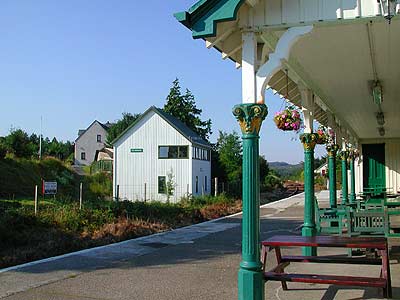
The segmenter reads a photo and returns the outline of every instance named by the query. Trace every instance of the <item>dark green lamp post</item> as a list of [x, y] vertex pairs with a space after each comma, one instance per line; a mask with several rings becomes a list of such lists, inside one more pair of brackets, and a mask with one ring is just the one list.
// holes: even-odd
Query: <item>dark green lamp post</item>
[[[314, 133], [305, 133], [300, 136], [300, 139], [304, 147], [304, 185], [305, 191], [304, 214], [304, 222], [302, 230], [302, 236], [316, 236], [315, 212], [314, 191], [314, 151], [315, 147], [318, 137], [318, 135]], [[317, 252], [315, 247], [303, 247], [303, 255], [310, 256], [315, 256]]]
[[238, 300], [260, 300], [264, 299], [264, 283], [262, 273], [262, 266], [260, 260], [260, 224], [259, 207], [260, 203], [259, 194], [259, 182], [260, 178], [259, 171], [259, 133], [262, 122], [267, 115], [267, 108], [265, 104], [240, 104], [233, 107], [233, 113], [240, 125], [242, 133], [243, 145], [243, 193], [242, 197], [243, 201], [242, 230], [242, 258], [238, 275]]

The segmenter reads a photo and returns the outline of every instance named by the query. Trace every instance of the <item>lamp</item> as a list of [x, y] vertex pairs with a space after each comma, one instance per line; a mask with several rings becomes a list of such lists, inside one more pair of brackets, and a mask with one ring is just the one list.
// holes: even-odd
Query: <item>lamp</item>
[[377, 112], [376, 114], [376, 118], [378, 125], [383, 126], [385, 124], [384, 113], [382, 112]]
[[391, 23], [391, 19], [396, 15], [397, 11], [396, 12], [398, 1], [399, 0], [378, 0], [378, 1], [380, 4], [383, 14], [384, 17], [388, 20], [389, 24]]
[[372, 89], [373, 101], [376, 103], [374, 104], [380, 105], [383, 101], [383, 89], [381, 84], [379, 80], [375, 80], [377, 81], [374, 81]]
[[384, 136], [385, 134], [385, 128], [383, 127], [379, 127], [378, 130], [380, 136]]

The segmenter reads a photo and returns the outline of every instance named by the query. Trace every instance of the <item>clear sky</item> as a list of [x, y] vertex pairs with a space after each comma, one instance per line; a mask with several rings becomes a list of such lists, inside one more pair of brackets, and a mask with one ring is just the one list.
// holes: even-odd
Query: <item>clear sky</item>
[[[213, 123], [212, 143], [217, 139], [218, 130], [239, 131], [239, 127], [231, 113], [231, 107], [241, 102], [241, 70], [236, 70], [233, 61], [222, 59], [220, 53], [214, 49], [207, 49], [203, 40], [192, 40], [190, 31], [175, 20], [172, 13], [188, 9], [196, 0], [149, 0], [145, 1], [131, 0], [112, 1], [108, 0], [85, 1], [77, 0], [60, 1], [48, 0], [3, 0], [0, 4], [0, 113], [0, 135], [6, 135], [12, 127], [24, 129], [30, 133], [40, 131], [40, 116], [43, 116], [43, 135], [64, 140], [75, 140], [79, 128], [86, 128], [95, 118], [103, 122], [116, 120], [125, 112], [137, 113], [142, 112], [152, 105], [163, 107], [172, 82], [177, 76], [183, 88], [189, 88], [195, 96], [198, 107], [203, 109], [203, 118], [211, 118]], [[280, 132], [271, 120], [274, 113], [282, 107], [282, 100], [268, 92], [266, 97], [269, 115], [261, 130], [260, 151], [270, 161], [284, 161], [296, 163], [304, 159], [302, 147], [296, 134]], [[321, 155], [325, 151], [319, 146], [316, 152]]]

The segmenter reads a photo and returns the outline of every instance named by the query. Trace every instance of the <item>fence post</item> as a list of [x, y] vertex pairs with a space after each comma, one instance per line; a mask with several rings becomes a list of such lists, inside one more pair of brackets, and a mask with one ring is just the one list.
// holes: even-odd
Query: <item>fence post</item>
[[224, 182], [222, 182], [222, 191], [224, 194], [225, 191]]
[[204, 196], [204, 184], [202, 184], [202, 196]]
[[190, 194], [189, 191], [189, 184], [187, 184], [187, 196], [188, 198]]
[[82, 196], [83, 188], [83, 184], [81, 181], [80, 186], [80, 195], [79, 199], [80, 203], [79, 205], [80, 211], [82, 208]]
[[214, 188], [215, 189], [214, 192], [214, 196], [217, 197], [218, 193], [218, 177], [215, 177]]
[[144, 183], [144, 202], [146, 202], [147, 196], [147, 183]]
[[116, 201], [119, 202], [119, 191], [120, 187], [121, 186], [117, 185], [116, 190]]
[[38, 187], [39, 186], [35, 185], [35, 194], [34, 207], [35, 215], [37, 215], [38, 207]]

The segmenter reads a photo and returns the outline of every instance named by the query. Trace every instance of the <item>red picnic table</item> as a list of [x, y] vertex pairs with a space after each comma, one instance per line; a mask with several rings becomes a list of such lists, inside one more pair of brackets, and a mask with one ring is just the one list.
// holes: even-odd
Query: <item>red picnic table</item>
[[[263, 266], [265, 281], [281, 281], [283, 290], [287, 290], [287, 282], [296, 282], [353, 286], [364, 286], [382, 288], [385, 296], [391, 298], [392, 292], [387, 238], [381, 237], [352, 237], [330, 236], [321, 236], [309, 237], [286, 235], [276, 235], [262, 242], [262, 252], [261, 259]], [[369, 277], [334, 275], [310, 274], [284, 273], [284, 269], [292, 262], [307, 263], [324, 263], [347, 264], [381, 265], [381, 270], [380, 277]], [[353, 257], [321, 256], [282, 256], [281, 251], [281, 247], [322, 247], [345, 248], [357, 248], [376, 249], [380, 255], [380, 258]], [[277, 265], [272, 269], [268, 271], [265, 270], [266, 265], [267, 253], [272, 250], [275, 250]]]

